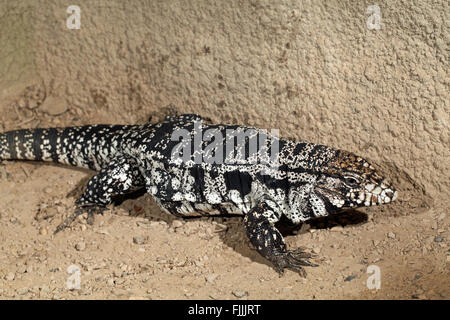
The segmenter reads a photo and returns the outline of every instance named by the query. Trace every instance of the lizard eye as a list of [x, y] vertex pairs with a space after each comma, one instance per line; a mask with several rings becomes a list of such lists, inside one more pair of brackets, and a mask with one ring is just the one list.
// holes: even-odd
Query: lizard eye
[[358, 185], [359, 181], [355, 178], [351, 176], [348, 176], [344, 177], [344, 182], [350, 186], [352, 186], [353, 187]]

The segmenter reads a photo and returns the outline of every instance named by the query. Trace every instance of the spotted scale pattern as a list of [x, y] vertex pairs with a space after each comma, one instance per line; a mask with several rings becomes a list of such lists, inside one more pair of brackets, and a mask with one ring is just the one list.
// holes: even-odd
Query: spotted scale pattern
[[[304, 274], [303, 265], [314, 265], [308, 261], [309, 255], [298, 250], [288, 251], [281, 235], [274, 225], [283, 215], [294, 223], [298, 223], [319, 217], [337, 213], [346, 208], [384, 204], [396, 199], [397, 193], [387, 180], [382, 177], [369, 162], [351, 153], [318, 144], [281, 139], [261, 129], [238, 126], [204, 124], [200, 116], [191, 114], [166, 118], [162, 123], [141, 125], [97, 125], [77, 127], [15, 130], [0, 134], [0, 160], [34, 160], [51, 161], [95, 170], [99, 173], [91, 178], [83, 194], [76, 202], [78, 208], [74, 214], [59, 227], [58, 231], [69, 224], [85, 207], [91, 216], [97, 211], [102, 212], [115, 196], [125, 194], [140, 188], [145, 188], [166, 212], [179, 216], [229, 214], [244, 215], [244, 221], [250, 241], [261, 254], [272, 262], [280, 273], [285, 268], [292, 268]], [[230, 132], [242, 130], [248, 134], [239, 143], [230, 144]], [[267, 140], [258, 140], [263, 135]]]

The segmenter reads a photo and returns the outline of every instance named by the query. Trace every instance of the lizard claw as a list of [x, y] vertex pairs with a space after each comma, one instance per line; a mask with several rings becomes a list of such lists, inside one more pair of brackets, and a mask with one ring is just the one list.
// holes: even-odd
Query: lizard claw
[[53, 233], [54, 235], [71, 225], [72, 223], [77, 217], [85, 212], [87, 212], [87, 224], [92, 225], [94, 221], [94, 214], [103, 214], [103, 213], [106, 209], [105, 207], [95, 206], [78, 206], [72, 214], [68, 217], [59, 225], [57, 227]]
[[312, 267], [316, 267], [319, 265], [309, 261], [310, 258], [314, 258], [316, 255], [309, 253], [305, 252], [299, 248], [300, 249], [286, 251], [276, 255], [274, 263], [275, 264], [275, 268], [280, 274], [280, 275], [284, 274], [284, 269], [288, 268], [299, 272], [302, 277], [306, 277], [306, 272], [303, 267], [306, 266]]

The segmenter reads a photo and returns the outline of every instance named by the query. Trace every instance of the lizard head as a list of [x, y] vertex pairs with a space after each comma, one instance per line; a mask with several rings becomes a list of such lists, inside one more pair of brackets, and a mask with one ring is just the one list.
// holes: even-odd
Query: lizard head
[[371, 164], [364, 159], [350, 152], [339, 150], [333, 158], [326, 164], [324, 172], [318, 179], [315, 189], [316, 195], [322, 199], [332, 211], [338, 210], [336, 209], [378, 205], [388, 203], [396, 199], [398, 194], [394, 187], [383, 177], [377, 171]]

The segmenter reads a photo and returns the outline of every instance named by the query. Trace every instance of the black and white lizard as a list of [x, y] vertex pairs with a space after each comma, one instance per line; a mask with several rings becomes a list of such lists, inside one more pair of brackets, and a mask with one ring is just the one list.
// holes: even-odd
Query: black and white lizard
[[[103, 212], [115, 196], [125, 194], [144, 187], [165, 211], [178, 216], [196, 215], [235, 214], [243, 215], [248, 238], [260, 254], [272, 262], [281, 274], [286, 267], [306, 274], [302, 266], [317, 266], [310, 261], [311, 255], [299, 249], [289, 251], [282, 236], [274, 225], [283, 215], [296, 224], [318, 217], [340, 212], [343, 208], [377, 205], [392, 202], [397, 196], [397, 191], [365, 160], [351, 153], [321, 145], [282, 139], [269, 135], [269, 139], [257, 143], [256, 153], [261, 159], [270, 155], [274, 161], [255, 161], [255, 154], [249, 153], [250, 142], [255, 135], [266, 134], [265, 130], [252, 128], [251, 134], [245, 138], [244, 148], [237, 143], [230, 150], [228, 146], [230, 130], [247, 130], [251, 128], [230, 125], [205, 125], [198, 115], [189, 114], [169, 117], [157, 124], [134, 125], [97, 125], [60, 128], [17, 130], [0, 134], [0, 160], [36, 160], [51, 161], [96, 170], [97, 174], [90, 179], [84, 192], [76, 202], [76, 208], [73, 214], [57, 227], [55, 233], [68, 226], [76, 217], [84, 212], [88, 212], [88, 222], [92, 223], [94, 214]], [[191, 147], [192, 153], [186, 158], [181, 149], [187, 145], [183, 139], [196, 138], [199, 133], [202, 138], [199, 148]], [[225, 154], [225, 161], [207, 161], [221, 153]], [[235, 161], [227, 161], [226, 156], [235, 156]], [[215, 144], [216, 149], [212, 148], [208, 141]]]

